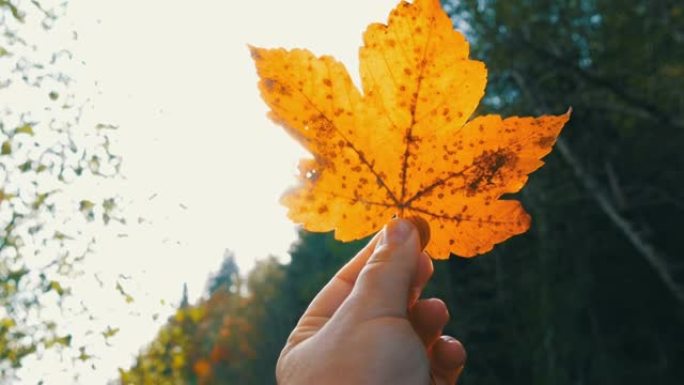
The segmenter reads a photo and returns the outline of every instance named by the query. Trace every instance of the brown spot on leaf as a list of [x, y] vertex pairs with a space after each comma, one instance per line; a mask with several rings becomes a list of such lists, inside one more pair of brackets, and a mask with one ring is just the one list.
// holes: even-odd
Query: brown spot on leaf
[[501, 169], [506, 166], [512, 168], [518, 156], [508, 149], [498, 149], [496, 150], [486, 150], [474, 159], [471, 172], [466, 176], [466, 192], [468, 196], [472, 196], [479, 192], [484, 188], [493, 183], [494, 179], [498, 176]]
[[546, 136], [542, 137], [537, 141], [537, 145], [542, 148], [547, 148], [551, 146], [555, 143], [556, 139], [556, 137], [552, 135], [550, 136]]
[[263, 84], [267, 91], [272, 92], [276, 83], [276, 82], [274, 79], [266, 78], [264, 79], [263, 80]]

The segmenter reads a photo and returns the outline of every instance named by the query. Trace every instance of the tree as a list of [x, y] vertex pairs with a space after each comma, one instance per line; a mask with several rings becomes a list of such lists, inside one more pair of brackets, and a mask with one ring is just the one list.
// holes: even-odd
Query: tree
[[92, 127], [84, 127], [81, 121], [83, 111], [88, 105], [86, 98], [76, 93], [71, 71], [77, 61], [68, 49], [75, 36], [69, 35], [63, 47], [53, 47], [41, 42], [45, 35], [63, 33], [54, 28], [66, 10], [67, 1], [47, 7], [40, 1], [2, 1], [0, 5], [0, 96], [2, 103], [0, 114], [0, 306], [0, 377], [9, 378], [13, 369], [19, 367], [26, 356], [47, 348], [64, 347], [74, 344], [70, 335], [61, 335], [57, 321], [42, 318], [40, 309], [61, 304], [70, 291], [65, 282], [78, 274], [78, 263], [91, 251], [92, 237], [87, 231], [88, 223], [106, 223], [117, 218], [117, 198], [114, 193], [106, 197], [74, 197], [70, 190], [72, 183], [117, 175], [121, 159], [109, 151], [108, 125], [102, 124]]
[[208, 293], [210, 296], [219, 290], [223, 290], [228, 292], [235, 293], [239, 292], [241, 284], [239, 269], [235, 261], [235, 257], [233, 253], [227, 250], [224, 253], [222, 265], [216, 275], [210, 278], [207, 289]]
[[680, 41], [684, 27], [681, 5], [668, 1], [526, 1], [487, 1], [444, 2], [457, 24], [469, 32], [475, 56], [488, 63], [490, 81], [484, 109], [513, 114], [560, 112], [573, 106], [571, 122], [545, 168], [531, 177], [522, 197], [533, 216], [533, 228], [527, 235], [496, 250], [493, 254], [473, 261], [455, 260], [450, 261], [451, 292], [458, 315], [451, 329], [462, 337], [471, 354], [463, 381], [477, 383], [639, 383], [646, 380], [673, 384], [681, 375], [682, 354], [673, 341], [682, 340], [682, 276], [677, 274], [676, 256], [683, 250], [674, 229], [680, 228], [682, 174], [673, 170], [684, 169], [684, 156], [674, 143], [682, 140], [681, 117], [684, 79], [679, 72], [684, 54]]
[[[131, 369], [122, 371], [121, 380], [123, 384], [169, 383], [178, 384], [275, 384], [274, 367], [281, 349], [299, 317], [310, 301], [322, 286], [343, 263], [360, 248], [362, 242], [343, 244], [334, 240], [332, 234], [316, 234], [302, 231], [300, 240], [291, 248], [292, 262], [282, 266], [274, 256], [258, 262], [248, 275], [245, 290], [225, 290], [226, 286], [212, 286], [226, 271], [233, 271], [232, 255], [228, 254], [217, 275], [210, 277], [208, 286], [220, 288], [209, 292], [209, 298], [189, 307], [179, 309], [175, 316], [171, 317], [155, 339], [142, 351]], [[172, 359], [172, 352], [183, 358]], [[183, 364], [177, 367], [172, 366], [174, 362]]]
[[[121, 371], [121, 384], [216, 384], [249, 383], [256, 374], [248, 368], [255, 353], [253, 345], [259, 334], [254, 333], [255, 295], [241, 294], [239, 286], [232, 290], [228, 290], [229, 286], [222, 285], [212, 286], [212, 283], [221, 282], [220, 276], [234, 261], [230, 254], [225, 260], [218, 274], [210, 278], [210, 286], [216, 289], [205, 299], [194, 305], [181, 306], [162, 329], [154, 340], [138, 356], [132, 368]], [[274, 266], [277, 270], [279, 266], [273, 259], [259, 265], [254, 271], [261, 271], [260, 266]]]

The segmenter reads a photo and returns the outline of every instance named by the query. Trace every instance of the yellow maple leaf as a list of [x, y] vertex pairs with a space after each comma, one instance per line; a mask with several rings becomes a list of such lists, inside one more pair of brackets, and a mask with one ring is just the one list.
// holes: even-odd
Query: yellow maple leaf
[[330, 56], [317, 57], [305, 50], [251, 48], [260, 79], [259, 86], [263, 98], [271, 108], [270, 117], [295, 137], [314, 157], [300, 161], [300, 183], [284, 195], [282, 201], [289, 209], [288, 216], [309, 231], [335, 231], [336, 239], [344, 241], [359, 239], [375, 232], [394, 216], [419, 218], [429, 225], [430, 239], [425, 250], [434, 258], [447, 258], [451, 253], [468, 257], [490, 251], [493, 245], [530, 228], [530, 218], [518, 201], [499, 199], [504, 194], [520, 191], [530, 174], [544, 163], [540, 159], [549, 153], [569, 115], [502, 118], [495, 114], [469, 119], [483, 95], [486, 83], [486, 68], [482, 62], [469, 59], [469, 45], [463, 35], [456, 31], [437, 0], [417, 0], [411, 4], [402, 1], [391, 13], [387, 24], [373, 24], [368, 27], [359, 53], [363, 95], [355, 86], [343, 65]]

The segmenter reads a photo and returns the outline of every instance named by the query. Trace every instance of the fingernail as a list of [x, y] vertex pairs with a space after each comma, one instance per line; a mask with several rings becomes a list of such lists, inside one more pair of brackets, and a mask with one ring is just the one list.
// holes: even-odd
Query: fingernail
[[430, 233], [431, 233], [429, 224], [426, 220], [421, 217], [417, 216], [413, 216], [406, 219], [411, 221], [416, 228], [419, 234], [420, 238], [421, 250], [424, 250], [429, 242], [430, 238]]
[[408, 238], [413, 230], [413, 226], [410, 221], [403, 219], [399, 218], [393, 220], [386, 225], [384, 232], [384, 236], [380, 239], [379, 244], [382, 245], [400, 245], [404, 243]]
[[454, 343], [458, 341], [454, 338], [450, 336], [446, 336], [445, 334], [445, 336], [441, 336], [441, 339], [448, 343]]

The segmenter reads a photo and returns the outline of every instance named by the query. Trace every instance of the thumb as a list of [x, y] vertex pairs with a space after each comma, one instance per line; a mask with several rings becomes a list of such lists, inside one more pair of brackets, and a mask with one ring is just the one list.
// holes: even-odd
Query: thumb
[[385, 227], [372, 255], [361, 271], [350, 297], [350, 305], [357, 308], [352, 312], [365, 320], [382, 317], [406, 317], [409, 292], [418, 268], [419, 259], [421, 255], [420, 236], [412, 222], [405, 219], [394, 219]]

